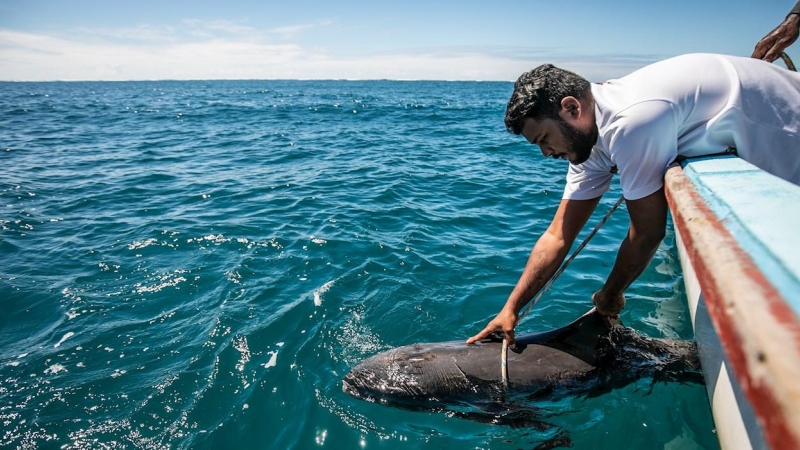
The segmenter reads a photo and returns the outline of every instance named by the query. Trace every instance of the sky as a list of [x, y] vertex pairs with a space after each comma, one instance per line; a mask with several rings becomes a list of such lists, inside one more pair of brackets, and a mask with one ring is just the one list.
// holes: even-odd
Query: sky
[[[401, 1], [227, 0], [160, 0], [0, 0], [0, 81], [218, 79], [347, 79], [514, 80], [523, 72], [543, 63], [552, 63], [596, 82], [619, 77], [647, 64], [683, 53], [707, 52], [749, 56], [758, 40], [781, 22], [796, 0], [664, 1], [622, 0], [597, 1], [405, 0]], [[800, 41], [787, 52], [800, 65]]]

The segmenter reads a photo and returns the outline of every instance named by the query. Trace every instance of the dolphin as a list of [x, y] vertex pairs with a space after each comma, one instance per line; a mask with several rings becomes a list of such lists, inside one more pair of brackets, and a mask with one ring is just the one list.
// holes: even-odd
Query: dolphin
[[[595, 396], [626, 385], [642, 377], [650, 377], [654, 381], [703, 382], [695, 342], [644, 337], [615, 319], [609, 328], [594, 308], [575, 321], [561, 328], [516, 338], [516, 349], [507, 351], [507, 382], [503, 384], [501, 365], [502, 340], [497, 338], [486, 339], [468, 346], [463, 341], [417, 344], [395, 348], [373, 356], [356, 365], [343, 379], [343, 391], [355, 397], [409, 409], [463, 411], [463, 406], [477, 406], [486, 411], [497, 411], [508, 406], [511, 399], [522, 398], [529, 401], [579, 395]], [[499, 414], [489, 421], [498, 423]], [[476, 418], [465, 412], [464, 417]]]

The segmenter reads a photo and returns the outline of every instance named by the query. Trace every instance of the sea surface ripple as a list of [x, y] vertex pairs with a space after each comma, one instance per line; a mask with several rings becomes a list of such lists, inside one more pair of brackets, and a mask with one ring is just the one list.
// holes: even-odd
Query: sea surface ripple
[[[356, 81], [164, 81], [160, 82], [0, 83], [0, 312], [0, 448], [403, 448], [530, 448], [551, 437], [547, 432], [477, 423], [438, 413], [411, 412], [349, 398], [341, 389], [341, 376], [362, 359], [397, 345], [468, 338], [500, 309], [517, 279], [536, 238], [543, 232], [558, 205], [566, 168], [563, 161], [545, 160], [537, 150], [504, 130], [503, 113], [511, 83]], [[569, 431], [575, 448], [708, 448], [718, 447], [704, 386], [641, 382], [596, 398], [573, 398], [538, 406], [552, 412], [549, 421]], [[520, 333], [565, 325], [588, 309], [590, 296], [606, 277], [629, 220], [623, 206], [521, 324]], [[671, 230], [649, 268], [628, 291], [628, 306], [621, 317], [626, 324], [650, 336], [690, 339], [692, 334]], [[589, 224], [597, 220], [620, 195], [616, 183]]]

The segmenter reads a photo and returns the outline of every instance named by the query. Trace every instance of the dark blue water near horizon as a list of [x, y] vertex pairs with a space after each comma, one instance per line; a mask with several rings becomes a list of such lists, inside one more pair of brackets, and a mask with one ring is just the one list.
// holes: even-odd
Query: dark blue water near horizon
[[[566, 162], [547, 160], [523, 139], [506, 133], [501, 119], [512, 83], [476, 82], [324, 81], [211, 81], [0, 83], [0, 424], [1, 448], [225, 448], [262, 449], [370, 448], [505, 449], [531, 448], [553, 437], [552, 432], [479, 423], [436, 412], [411, 412], [351, 398], [341, 390], [341, 376], [362, 359], [397, 345], [468, 338], [499, 310], [517, 279], [533, 243], [549, 223], [563, 188]], [[719, 448], [704, 386], [644, 380], [597, 397], [577, 397], [537, 403], [547, 422], [568, 431], [575, 449]], [[602, 284], [628, 226], [623, 206], [519, 326], [519, 333], [563, 326], [588, 309], [590, 295]], [[649, 268], [630, 289], [622, 321], [639, 332], [654, 337], [693, 338], [671, 229]], [[589, 223], [596, 221], [620, 195], [616, 183]]]

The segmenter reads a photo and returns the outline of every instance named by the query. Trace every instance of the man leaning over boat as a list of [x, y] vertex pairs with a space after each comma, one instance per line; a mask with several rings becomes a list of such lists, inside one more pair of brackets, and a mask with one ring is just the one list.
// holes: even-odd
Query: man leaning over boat
[[646, 269], [665, 233], [667, 210], [663, 181], [666, 170], [677, 158], [700, 156], [731, 152], [761, 169], [796, 184], [800, 184], [800, 74], [758, 59], [711, 54], [691, 54], [676, 57], [652, 64], [621, 78], [595, 84], [571, 72], [546, 64], [525, 73], [517, 80], [506, 110], [505, 125], [511, 133], [522, 135], [528, 142], [538, 147], [544, 156], [569, 160], [566, 185], [561, 202], [549, 226], [533, 247], [522, 275], [501, 310], [480, 333], [468, 339], [468, 345], [496, 331], [504, 332], [510, 348], [514, 348], [514, 330], [521, 310], [556, 271], [605, 192], [609, 189], [613, 174], [618, 173], [630, 220], [630, 228], [619, 249], [615, 263], [604, 285], [592, 295], [592, 301], [602, 315], [615, 318], [625, 305], [624, 290]]

